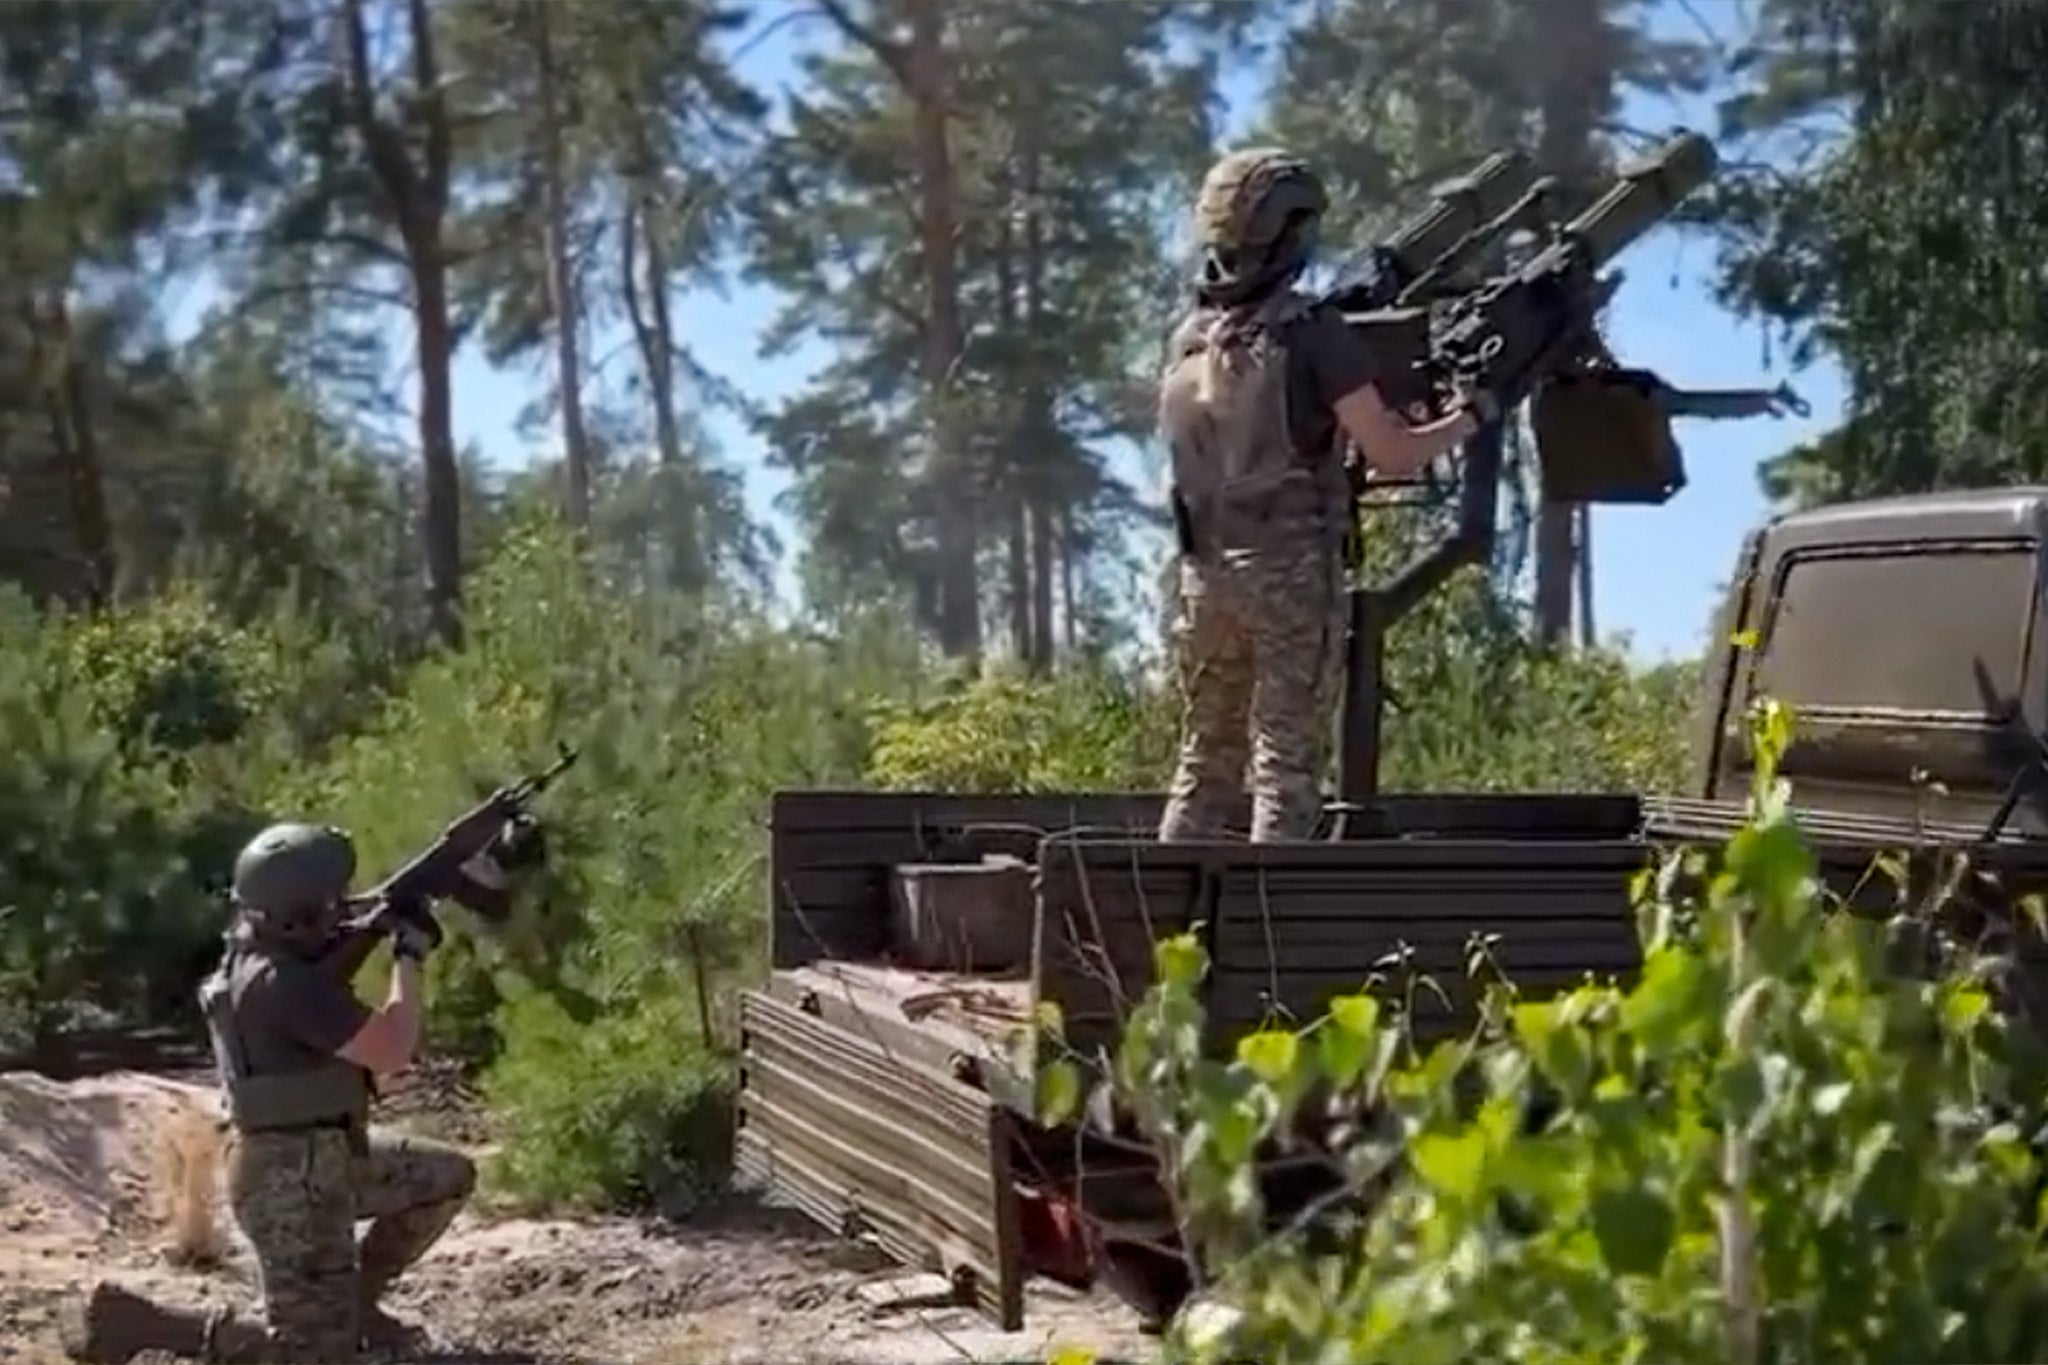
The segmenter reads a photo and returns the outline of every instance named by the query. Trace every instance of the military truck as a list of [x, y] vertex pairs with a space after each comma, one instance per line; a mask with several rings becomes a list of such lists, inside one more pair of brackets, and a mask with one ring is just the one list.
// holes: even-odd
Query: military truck
[[[1752, 759], [1744, 714], [1763, 693], [1795, 706], [1800, 730], [1781, 763], [1830, 877], [1848, 887], [1877, 851], [1962, 846], [2017, 887], [2048, 880], [2047, 804], [2035, 797], [2048, 718], [2048, 619], [2043, 616], [2048, 487], [1945, 494], [1837, 506], [1780, 517], [1747, 538], [1716, 625], [1694, 723], [1698, 766], [1681, 794], [1476, 795], [1380, 792], [1376, 778], [1382, 633], [1459, 565], [1480, 561], [1491, 540], [1500, 444], [1480, 441], [1466, 452], [1457, 519], [1430, 552], [1388, 582], [1356, 588], [1335, 816], [1327, 839], [1279, 844], [1158, 842], [1159, 793], [1019, 795], [807, 790], [776, 793], [770, 810], [769, 980], [744, 996], [739, 1166], [743, 1180], [909, 1265], [938, 1272], [1006, 1329], [1022, 1327], [1024, 1284], [1033, 1276], [1108, 1285], [1157, 1322], [1186, 1294], [1174, 1226], [1150, 1152], [1098, 1113], [1054, 1129], [1037, 1120], [1035, 1018], [1055, 1006], [1070, 1050], [1113, 1049], [1124, 1009], [1146, 990], [1157, 938], [1194, 928], [1209, 951], [1206, 1010], [1218, 1049], [1279, 1010], [1312, 1019], [1332, 995], [1358, 989], [1398, 947], [1448, 991], [1419, 1001], [1413, 1023], [1424, 1033], [1454, 1026], [1474, 1006], [1461, 961], [1472, 934], [1494, 935], [1493, 957], [1525, 994], [1539, 996], [1596, 975], [1626, 977], [1639, 963], [1629, 894], [1633, 877], [1663, 846], [1722, 838], [1738, 825]], [[1486, 176], [1500, 191], [1503, 157], [1453, 187], [1382, 256], [1382, 282], [1356, 297], [1358, 326], [1417, 337], [1415, 367], [1463, 368], [1510, 397], [1539, 386], [1536, 420], [1545, 478], [1589, 501], [1661, 501], [1684, 483], [1664, 386], [1612, 366], [1588, 340], [1602, 289], [1589, 270], [1635, 234], [1614, 231], [1617, 206], [1643, 227], [1681, 198], [1667, 180], [1647, 210], [1639, 191], [1688, 157], [1701, 180], [1699, 146], [1676, 140], [1550, 241], [1570, 243], [1562, 277], [1524, 270], [1415, 285], [1507, 212], [1483, 213]], [[1321, 1163], [1272, 1160], [1262, 1169], [1271, 1208], [1298, 1206]]]

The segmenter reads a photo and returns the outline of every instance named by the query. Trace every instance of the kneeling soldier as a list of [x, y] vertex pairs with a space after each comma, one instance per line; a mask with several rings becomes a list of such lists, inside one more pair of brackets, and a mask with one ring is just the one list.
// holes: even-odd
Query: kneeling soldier
[[[427, 930], [403, 920], [393, 934], [394, 969], [386, 1002], [373, 1011], [355, 997], [348, 982], [379, 936], [343, 928], [344, 901], [357, 864], [353, 843], [341, 830], [306, 824], [279, 824], [258, 835], [237, 857], [233, 882], [234, 919], [222, 962], [200, 991], [234, 1133], [227, 1180], [233, 1217], [255, 1252], [262, 1305], [260, 1324], [227, 1312], [206, 1314], [161, 1307], [106, 1281], [92, 1286], [65, 1328], [66, 1348], [74, 1359], [114, 1363], [151, 1348], [216, 1360], [353, 1360], [365, 1345], [411, 1345], [420, 1335], [379, 1307], [386, 1290], [444, 1233], [475, 1187], [474, 1163], [450, 1146], [368, 1127], [374, 1077], [399, 1072], [412, 1062], [421, 1023], [420, 964], [433, 945]], [[357, 1221], [370, 1222], [358, 1244]]]

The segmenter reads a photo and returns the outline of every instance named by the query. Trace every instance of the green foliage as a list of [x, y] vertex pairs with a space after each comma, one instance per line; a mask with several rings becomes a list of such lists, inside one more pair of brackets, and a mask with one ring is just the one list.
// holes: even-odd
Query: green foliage
[[[1210, 1288], [1172, 1327], [1171, 1359], [1195, 1361], [1571, 1361], [2032, 1361], [2048, 1348], [2041, 1158], [2031, 1141], [2042, 1117], [2033, 1036], [2000, 1014], [1988, 963], [1947, 942], [1932, 972], [1906, 970], [1900, 940], [1934, 938], [1931, 918], [1877, 921], [1832, 906], [1774, 771], [1790, 730], [1782, 710], [1760, 715], [1758, 776], [1747, 825], [1716, 853], [1676, 852], [1641, 884], [1642, 973], [1632, 987], [1590, 984], [1541, 1002], [1493, 986], [1476, 1031], [1417, 1052], [1399, 1014], [1368, 994], [1340, 998], [1309, 1028], [1248, 1035], [1228, 1062], [1203, 1055], [1199, 985], [1208, 961], [1191, 934], [1158, 946], [1157, 984], [1131, 1019], [1113, 1072], [1116, 1091], [1160, 1147]], [[1315, 1128], [1327, 1133], [1349, 1197], [1326, 1203], [1322, 1228], [1270, 1232], [1251, 1164], [1257, 1152]]]
[[1157, 790], [1170, 764], [1174, 720], [1160, 691], [1100, 669], [1079, 668], [1039, 680], [1013, 673], [990, 674], [926, 702], [886, 702], [878, 711], [867, 778], [885, 787], [951, 792], [968, 791]]
[[[1389, 702], [1382, 772], [1389, 789], [1449, 791], [1630, 791], [1679, 789], [1685, 778], [1686, 736], [1679, 722], [1695, 702], [1696, 670], [1689, 664], [1640, 669], [1612, 650], [1554, 654], [1536, 649], [1476, 577], [1425, 607], [1390, 635]], [[1084, 665], [1039, 680], [1005, 671], [949, 687], [933, 697], [885, 702], [879, 709], [866, 776], [884, 787], [946, 791], [1160, 790], [1170, 775], [1177, 741], [1178, 704], [1169, 688], [1140, 676]]]
[[150, 744], [173, 752], [236, 740], [252, 717], [265, 709], [279, 688], [259, 642], [224, 618], [205, 597], [187, 589], [153, 599], [137, 611], [89, 620], [73, 632], [71, 661], [77, 680], [90, 696], [96, 718], [125, 742]]
[[2043, 110], [2023, 95], [2048, 49], [2040, 8], [2023, 0], [1947, 5], [1908, 0], [1767, 0], [1724, 112], [1724, 134], [1757, 149], [1710, 197], [1705, 214], [1722, 238], [1722, 299], [1793, 339], [1797, 364], [1827, 353], [1849, 381], [1848, 411], [1841, 427], [1764, 465], [1766, 492], [1797, 503], [2026, 481], [2048, 471], [2035, 266], [2048, 242], [2048, 221], [2031, 190], [2048, 167]]
[[580, 1022], [542, 994], [515, 995], [506, 1008], [506, 1029], [519, 1045], [489, 1074], [485, 1097], [503, 1116], [503, 1157], [490, 1171], [493, 1181], [523, 1202], [569, 1208], [653, 1208], [677, 1216], [721, 1188], [731, 1153], [733, 1068], [730, 1061], [705, 1045], [684, 992], [651, 995], [619, 1012]]
[[[16, 1047], [64, 1020], [94, 1008], [134, 1022], [188, 1005], [181, 969], [218, 934], [222, 918], [200, 872], [247, 831], [247, 816], [198, 772], [173, 773], [164, 753], [143, 741], [151, 707], [189, 724], [241, 705], [240, 695], [210, 667], [221, 659], [204, 647], [182, 652], [179, 632], [150, 621], [132, 637], [139, 667], [122, 674], [119, 624], [89, 627], [85, 658], [114, 672], [112, 678], [80, 674], [79, 637], [41, 619], [11, 592], [0, 599], [0, 824], [7, 837], [0, 859], [0, 1048]], [[115, 713], [129, 727], [119, 732], [102, 721], [101, 705], [109, 694], [132, 699]], [[163, 685], [162, 672], [199, 682]], [[104, 692], [80, 683], [107, 682]]]

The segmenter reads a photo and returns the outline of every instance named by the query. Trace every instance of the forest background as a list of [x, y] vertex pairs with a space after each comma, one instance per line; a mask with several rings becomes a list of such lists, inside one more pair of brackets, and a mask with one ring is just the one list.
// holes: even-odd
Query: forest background
[[432, 962], [435, 1047], [475, 1068], [504, 1126], [503, 1183], [540, 1200], [644, 1205], [721, 1176], [733, 987], [760, 969], [764, 796], [778, 786], [828, 783], [1002, 789], [1159, 786], [1174, 722], [1157, 655], [1161, 546], [1149, 388], [1161, 332], [1184, 296], [1186, 200], [1219, 146], [1270, 135], [1315, 159], [1338, 199], [1325, 240], [1364, 245], [1441, 177], [1512, 141], [1575, 189], [1675, 122], [1720, 138], [1722, 182], [1629, 259], [1611, 330], [1621, 354], [1686, 384], [1736, 385], [1792, 368], [1815, 419], [1683, 430], [1695, 484], [1669, 508], [1595, 519], [1537, 503], [1519, 459], [1500, 554], [1400, 633], [1387, 777], [1411, 788], [1671, 787], [1707, 608], [1742, 531], [1770, 505], [2037, 477], [2045, 443], [2042, 165], [2048, 109], [2013, 97], [2048, 46], [2024, 3], [1806, 0], [619, 0], [160, 0], [156, 4], [16, 2], [0, 8], [0, 580], [0, 1050], [33, 1046], [79, 1022], [189, 1023], [191, 982], [215, 949], [232, 851], [268, 819], [307, 815], [350, 827], [369, 866], [385, 867], [491, 785], [574, 741], [584, 759], [548, 803], [556, 857], [522, 935], [496, 948], [461, 939]]

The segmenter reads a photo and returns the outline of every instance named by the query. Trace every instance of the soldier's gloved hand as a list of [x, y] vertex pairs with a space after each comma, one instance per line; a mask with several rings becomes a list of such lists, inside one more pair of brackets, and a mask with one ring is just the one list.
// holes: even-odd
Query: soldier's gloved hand
[[421, 962], [439, 945], [441, 937], [438, 927], [430, 919], [424, 922], [408, 917], [398, 921], [391, 933], [393, 955], [397, 958]]

